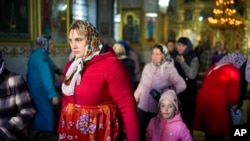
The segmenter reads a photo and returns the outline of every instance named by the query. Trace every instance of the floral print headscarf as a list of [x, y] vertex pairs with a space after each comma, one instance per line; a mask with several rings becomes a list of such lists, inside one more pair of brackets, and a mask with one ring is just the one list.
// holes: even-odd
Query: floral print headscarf
[[102, 45], [100, 42], [99, 38], [98, 31], [90, 22], [81, 20], [77, 20], [73, 22], [69, 30], [76, 30], [79, 35], [83, 35], [85, 36], [87, 40], [87, 44], [83, 58], [75, 58], [68, 70], [65, 77], [64, 81], [62, 85], [62, 90], [65, 95], [73, 95], [74, 93], [74, 89], [76, 84], [79, 85], [81, 80], [81, 73], [83, 69], [85, 64], [94, 57], [94, 56], [99, 54], [102, 47]]
[[38, 44], [40, 48], [44, 49], [48, 54], [49, 52], [49, 40], [51, 40], [51, 36], [49, 35], [41, 35], [43, 36], [36, 37], [36, 44]]

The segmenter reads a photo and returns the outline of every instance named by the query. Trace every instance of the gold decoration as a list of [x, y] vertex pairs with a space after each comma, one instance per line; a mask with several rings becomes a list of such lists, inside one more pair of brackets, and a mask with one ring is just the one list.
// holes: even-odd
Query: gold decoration
[[239, 27], [243, 27], [244, 25], [244, 21], [239, 15], [234, 7], [234, 0], [216, 0], [216, 4], [213, 10], [213, 15], [212, 17], [208, 17], [208, 21], [210, 25], [216, 27], [224, 29], [227, 28]]

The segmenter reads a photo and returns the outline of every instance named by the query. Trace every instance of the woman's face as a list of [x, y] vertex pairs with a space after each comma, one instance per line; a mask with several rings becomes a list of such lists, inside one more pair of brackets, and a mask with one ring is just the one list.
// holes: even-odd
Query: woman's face
[[167, 46], [169, 52], [173, 52], [175, 49], [175, 44], [173, 42], [169, 42], [168, 41]]
[[164, 55], [160, 50], [159, 48], [154, 48], [152, 52], [152, 54], [151, 59], [153, 63], [158, 65], [162, 62]]
[[187, 46], [185, 44], [179, 43], [178, 42], [177, 47], [178, 54], [182, 55], [184, 52]]
[[222, 51], [223, 49], [223, 45], [219, 42], [216, 43], [216, 49], [215, 47], [216, 51]]
[[161, 101], [160, 106], [160, 113], [162, 117], [162, 118], [167, 119], [171, 119], [175, 116], [176, 112], [176, 109], [174, 103], [169, 100], [165, 99]]
[[70, 30], [68, 38], [69, 38], [69, 41], [71, 49], [74, 54], [74, 55], [76, 58], [80, 58], [84, 57], [85, 53], [84, 55], [87, 45], [87, 41], [85, 36], [83, 35], [79, 35], [76, 30], [72, 29], [73, 30]]

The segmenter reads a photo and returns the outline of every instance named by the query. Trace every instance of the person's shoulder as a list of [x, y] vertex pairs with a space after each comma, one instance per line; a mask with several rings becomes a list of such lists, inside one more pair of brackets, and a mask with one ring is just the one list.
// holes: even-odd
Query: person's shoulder
[[129, 64], [134, 64], [134, 60], [130, 59], [132, 58], [126, 57], [124, 58], [122, 58], [121, 61]]
[[174, 59], [172, 57], [169, 62], [166, 66], [168, 68], [175, 68]]
[[179, 127], [175, 129], [180, 130], [187, 129], [187, 126], [186, 125], [179, 114], [175, 116], [173, 120], [172, 118], [172, 123], [171, 121], [172, 125], [174, 125], [175, 127]]
[[155, 65], [151, 62], [146, 63], [144, 66], [144, 70], [146, 68], [147, 69], [155, 67], [153, 66]]
[[48, 56], [44, 50], [38, 47], [37, 46], [34, 50], [33, 48], [32, 54], [31, 52], [30, 58], [38, 60], [37, 59], [43, 58]]
[[232, 64], [231, 63], [226, 65], [225, 64], [225, 69], [228, 69], [232, 71], [240, 72], [240, 69], [239, 69]]
[[227, 63], [229, 64], [226, 64], [220, 67], [221, 68], [217, 70], [224, 74], [230, 76], [239, 76], [239, 78], [241, 74], [239, 69], [232, 64], [231, 63]]
[[153, 117], [150, 119], [149, 125], [150, 124], [155, 124], [156, 120], [160, 121], [160, 118], [157, 116]]
[[32, 51], [33, 55], [35, 53], [39, 53], [44, 52], [42, 48], [38, 47], [35, 47]]
[[98, 63], [98, 64], [102, 63], [100, 64], [107, 66], [105, 67], [112, 66], [113, 66], [117, 64], [122, 64], [122, 63], [117, 57], [112, 50], [109, 50], [106, 52], [96, 56], [92, 59], [90, 63], [93, 64]]
[[7, 76], [8, 74], [8, 79], [16, 81], [18, 79], [24, 79], [23, 75], [20, 74], [9, 70], [6, 70], [5, 74], [6, 73]]

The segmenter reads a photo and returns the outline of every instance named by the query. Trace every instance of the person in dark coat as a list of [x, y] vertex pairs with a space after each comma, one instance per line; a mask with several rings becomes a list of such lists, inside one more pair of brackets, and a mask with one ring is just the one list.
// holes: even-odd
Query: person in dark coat
[[131, 84], [133, 88], [133, 90], [135, 90], [137, 85], [137, 81], [135, 75], [135, 62], [130, 58], [126, 55], [126, 53], [125, 49], [122, 44], [117, 43], [113, 45], [113, 48], [118, 58], [122, 61], [128, 72], [130, 78]]
[[197, 77], [199, 66], [199, 62], [198, 58], [196, 54], [193, 50], [193, 46], [190, 40], [186, 37], [180, 37], [177, 42], [177, 48], [178, 54], [175, 59], [175, 65], [180, 75], [182, 76], [186, 83], [187, 87], [185, 91], [178, 95], [178, 97], [180, 101], [180, 110], [183, 120], [186, 124], [192, 134], [192, 126], [194, 118], [195, 103], [196, 95], [198, 87], [197, 82]]
[[178, 53], [177, 54], [176, 46], [176, 42], [173, 40], [168, 40], [166, 44], [167, 47], [171, 57], [174, 58], [175, 58]]
[[35, 108], [25, 81], [22, 75], [15, 73], [10, 71], [6, 68], [4, 59], [3, 58], [1, 50], [0, 52], [0, 141], [24, 141], [28, 140], [28, 136], [27, 133], [30, 128], [33, 118], [36, 112]]

